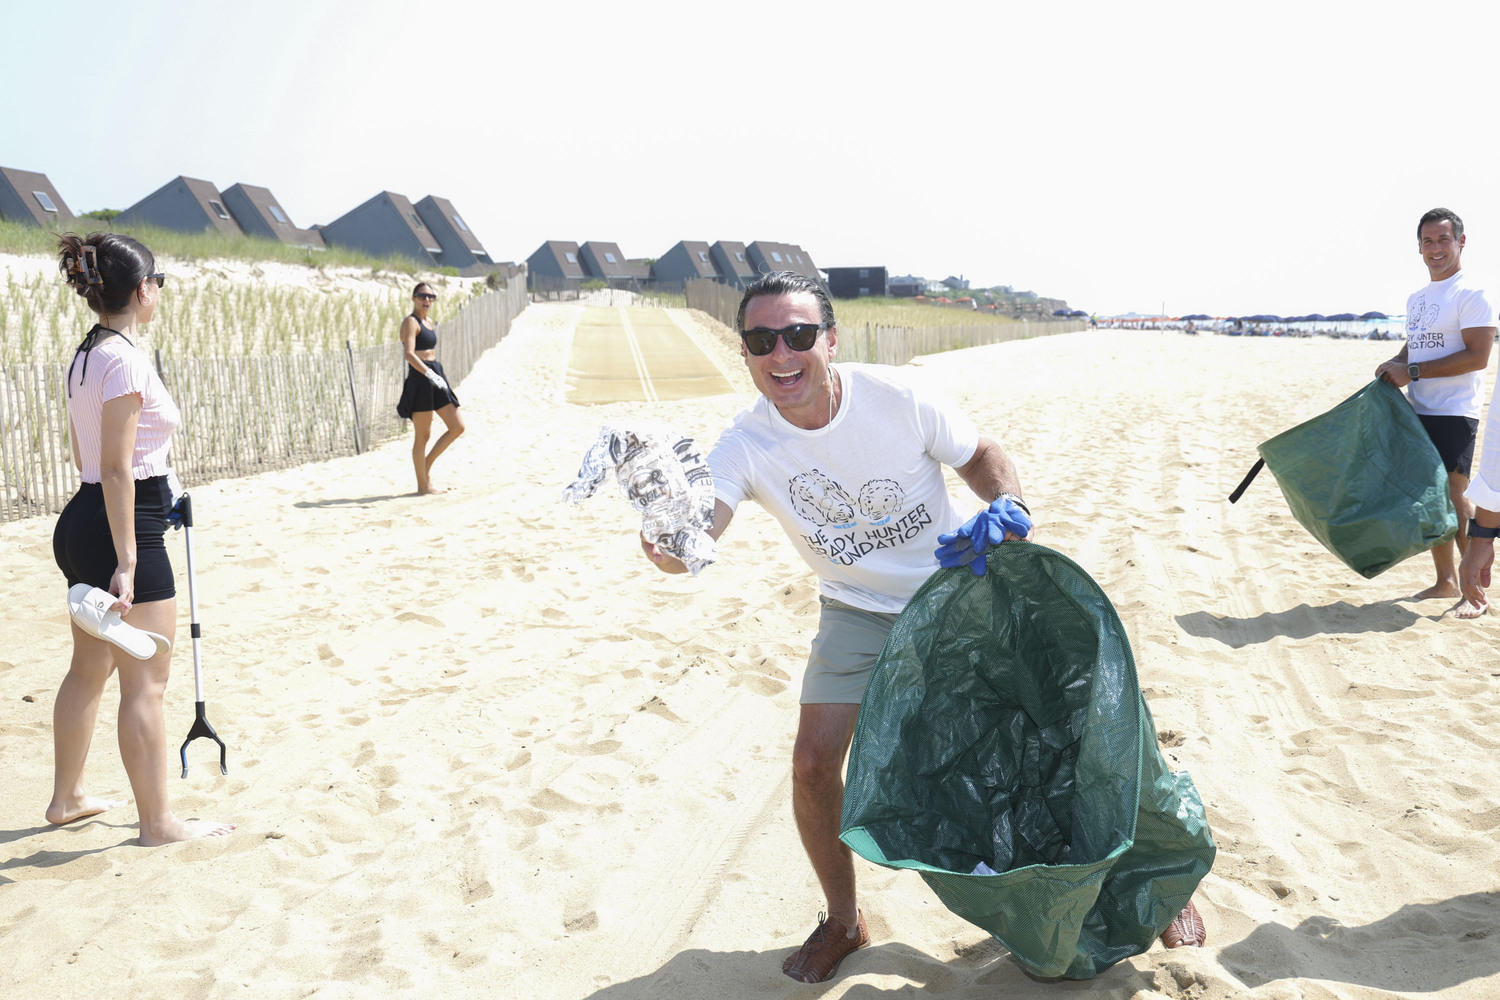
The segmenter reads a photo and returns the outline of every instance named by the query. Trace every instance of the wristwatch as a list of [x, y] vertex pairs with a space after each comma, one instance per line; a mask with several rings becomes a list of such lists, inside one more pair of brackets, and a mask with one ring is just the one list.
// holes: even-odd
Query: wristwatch
[[1419, 363], [1410, 363], [1407, 367], [1407, 371], [1410, 381], [1418, 381], [1420, 377], [1420, 368]]
[[1001, 493], [996, 500], [1008, 500], [1021, 508], [1029, 517], [1031, 514], [1029, 508], [1019, 496], [1011, 493]]
[[1478, 524], [1477, 520], [1471, 518], [1469, 522], [1469, 529], [1468, 533], [1470, 538], [1485, 538], [1494, 539], [1500, 536], [1500, 527], [1485, 527]]

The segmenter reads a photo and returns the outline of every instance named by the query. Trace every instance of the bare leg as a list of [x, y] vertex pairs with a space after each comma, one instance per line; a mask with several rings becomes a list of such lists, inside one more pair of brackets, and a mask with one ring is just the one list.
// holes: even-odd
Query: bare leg
[[859, 709], [858, 704], [803, 704], [793, 756], [793, 799], [794, 813], [802, 843], [826, 897], [828, 914], [852, 929], [859, 923], [852, 851], [839, 840], [844, 785], [842, 772], [844, 759], [850, 745]]
[[55, 760], [54, 793], [44, 815], [49, 823], [60, 825], [102, 812], [123, 802], [106, 800], [87, 795], [82, 788], [82, 776], [91, 742], [104, 685], [114, 670], [112, 645], [82, 632], [75, 623], [72, 628], [74, 648], [70, 668], [60, 687], [54, 704], [53, 725]]
[[1455, 540], [1440, 544], [1431, 549], [1437, 577], [1435, 585], [1414, 595], [1416, 599], [1445, 598], [1462, 597], [1457, 570], [1458, 560], [1467, 547], [1468, 539], [1468, 519], [1473, 516], [1473, 504], [1463, 495], [1468, 485], [1468, 477], [1456, 472], [1449, 472], [1450, 497], [1458, 518], [1459, 530]]
[[[140, 845], [155, 846], [199, 837], [227, 834], [236, 825], [204, 821], [180, 821], [171, 811], [167, 789], [169, 751], [166, 744], [163, 700], [170, 669], [171, 650], [143, 662], [122, 655], [116, 664], [120, 675], [119, 747], [135, 795], [140, 819]], [[176, 620], [176, 600], [172, 599], [134, 605], [126, 618], [131, 624], [174, 639]]]
[[430, 486], [430, 472], [434, 462], [465, 430], [465, 424], [457, 406], [450, 403], [436, 412], [445, 424], [445, 430], [425, 456], [425, 469], [429, 476], [429, 488]]
[[412, 459], [416, 475], [417, 487], [416, 494], [423, 495], [437, 492], [432, 487], [429, 479], [426, 452], [432, 424], [432, 411], [414, 411], [411, 417], [414, 429], [414, 439], [412, 449]]

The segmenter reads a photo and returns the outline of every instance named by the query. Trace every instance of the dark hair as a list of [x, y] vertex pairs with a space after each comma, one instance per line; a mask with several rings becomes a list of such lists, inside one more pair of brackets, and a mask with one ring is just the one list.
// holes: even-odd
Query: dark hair
[[794, 294], [804, 292], [812, 293], [818, 299], [821, 321], [831, 327], [835, 325], [834, 310], [826, 289], [816, 280], [798, 272], [785, 270], [767, 273], [746, 287], [739, 305], [736, 321], [737, 329], [743, 332], [746, 312], [749, 302], [756, 297]]
[[1444, 208], [1434, 208], [1423, 215], [1419, 221], [1417, 233], [1420, 240], [1421, 230], [1426, 224], [1446, 221], [1451, 222], [1454, 236], [1458, 237], [1463, 235], [1464, 227], [1461, 219], [1454, 211]]
[[155, 258], [151, 251], [136, 240], [119, 234], [96, 232], [82, 238], [70, 232], [61, 235], [58, 241], [59, 269], [67, 282], [87, 303], [93, 311], [101, 316], [121, 312], [147, 275], [155, 272]]
[[419, 282], [414, 288], [412, 295], [414, 297], [419, 294], [424, 287], [429, 289], [429, 291], [433, 291], [432, 286], [426, 282]]

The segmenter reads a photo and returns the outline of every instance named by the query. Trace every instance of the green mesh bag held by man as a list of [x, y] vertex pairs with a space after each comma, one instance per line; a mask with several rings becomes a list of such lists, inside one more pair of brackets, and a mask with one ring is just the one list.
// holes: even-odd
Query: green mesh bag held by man
[[1089, 978], [1126, 957], [1145, 952], [1185, 906], [1216, 854], [1197, 791], [1186, 773], [1169, 771], [1158, 749], [1153, 722], [1140, 693], [1127, 637], [1113, 606], [1092, 579], [1067, 557], [1040, 545], [1011, 540], [991, 550], [983, 577], [959, 569], [939, 570], [917, 592], [891, 631], [863, 698], [850, 754], [840, 836], [857, 854], [885, 867], [916, 870], [950, 910], [993, 934], [1031, 974], [1041, 977]]
[[1425, 429], [1399, 388], [1377, 379], [1335, 407], [1260, 444], [1260, 459], [1229, 499], [1235, 503], [1263, 465], [1271, 470], [1295, 518], [1327, 549], [1367, 579], [1410, 557], [1454, 537], [1459, 527], [1449, 492], [1448, 474]]

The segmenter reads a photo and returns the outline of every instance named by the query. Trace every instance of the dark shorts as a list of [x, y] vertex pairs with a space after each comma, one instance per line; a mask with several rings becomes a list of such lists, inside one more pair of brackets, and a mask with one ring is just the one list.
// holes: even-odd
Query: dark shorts
[[[409, 420], [413, 412], [439, 410], [448, 405], [458, 406], [459, 402], [451, 384], [444, 390], [438, 389], [420, 372], [408, 365], [402, 393], [397, 405], [398, 416]], [[426, 361], [425, 365], [447, 380], [447, 375], [438, 361]]]
[[1469, 477], [1474, 453], [1478, 426], [1478, 419], [1459, 416], [1417, 414], [1439, 454], [1445, 469]]
[[[70, 587], [82, 582], [108, 591], [117, 562], [101, 484], [85, 482], [65, 507], [56, 524], [53, 540], [54, 558]], [[175, 598], [175, 582], [164, 540], [165, 527], [172, 500], [166, 476], [160, 476], [136, 481], [134, 512], [137, 562], [134, 578], [135, 604]]]

